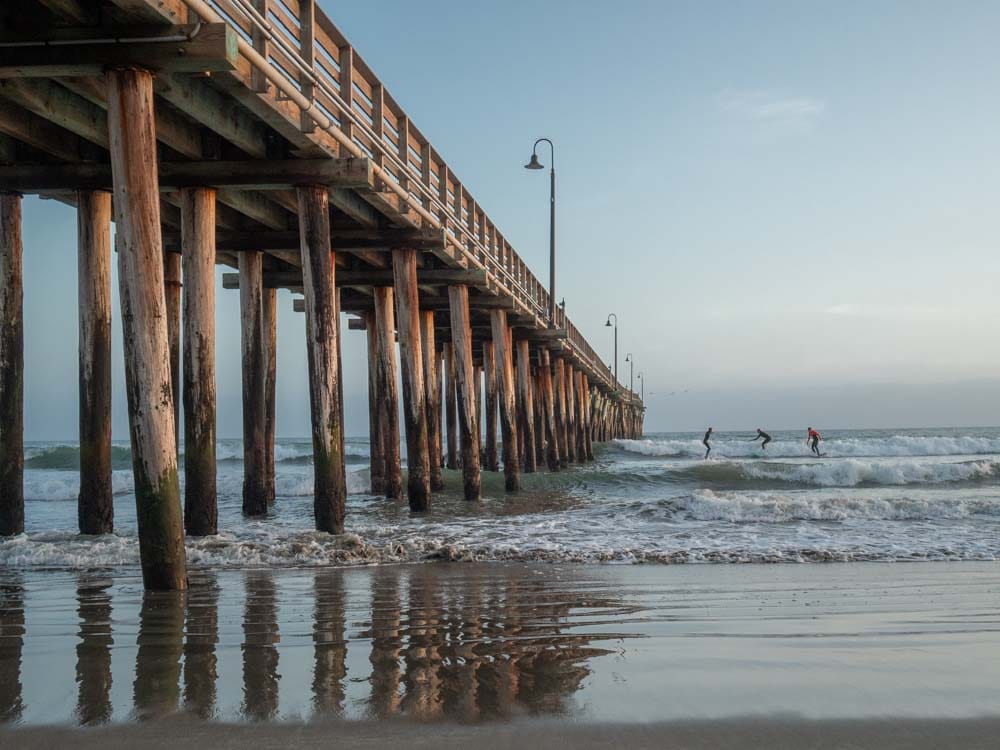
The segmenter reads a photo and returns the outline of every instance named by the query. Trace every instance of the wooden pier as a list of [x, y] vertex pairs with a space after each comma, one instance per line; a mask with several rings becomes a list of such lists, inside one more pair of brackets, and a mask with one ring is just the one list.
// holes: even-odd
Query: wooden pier
[[[641, 435], [644, 409], [638, 397], [624, 389], [534, 276], [434, 146], [429, 143], [353, 47], [312, 0], [13, 0], [0, 9], [0, 536], [23, 532], [23, 353], [21, 195], [38, 194], [75, 206], [79, 215], [81, 533], [108, 533], [113, 527], [110, 482], [110, 220], [115, 221], [126, 376], [142, 567], [147, 588], [185, 588], [184, 535], [216, 534], [214, 265], [230, 266], [223, 286], [239, 290], [243, 355], [244, 513], [263, 516], [274, 501], [275, 293], [279, 287], [293, 290], [306, 327], [315, 481], [315, 528], [335, 534], [344, 531], [346, 494], [339, 315], [351, 315], [351, 329], [368, 331], [372, 491], [394, 499], [404, 493], [397, 407], [401, 397], [408, 469], [405, 490], [412, 511], [425, 511], [443, 485], [442, 464], [461, 469], [465, 499], [480, 498], [480, 470], [498, 471], [498, 425], [506, 490], [518, 491], [522, 473], [544, 466], [553, 471], [593, 459], [592, 442]], [[179, 411], [183, 406], [185, 493], [182, 504], [178, 480]]]

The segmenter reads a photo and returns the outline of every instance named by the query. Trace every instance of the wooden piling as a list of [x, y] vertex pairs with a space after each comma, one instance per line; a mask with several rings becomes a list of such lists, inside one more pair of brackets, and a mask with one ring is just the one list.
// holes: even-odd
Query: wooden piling
[[216, 384], [215, 361], [215, 190], [198, 187], [181, 190], [182, 248], [182, 262], [185, 285], [183, 289], [183, 359], [184, 457], [185, 479], [184, 520], [186, 533], [192, 536], [214, 535], [218, 530], [216, 467]]
[[546, 349], [542, 349], [540, 366], [543, 389], [545, 430], [546, 438], [546, 462], [549, 470], [553, 472], [560, 470], [561, 466], [557, 426], [555, 412], [555, 403], [552, 365], [550, 352]]
[[505, 488], [508, 492], [520, 490], [520, 465], [518, 453], [518, 445], [513, 367], [510, 336], [506, 311], [501, 309], [492, 309], [491, 314], [491, 324], [495, 363], [501, 431], [502, 435]]
[[488, 340], [482, 343], [485, 381], [484, 386], [484, 409], [486, 470], [493, 472], [499, 471], [497, 423], [497, 413], [498, 403], [496, 367], [493, 343]]
[[442, 445], [441, 380], [440, 353], [436, 349], [435, 315], [433, 310], [421, 310], [422, 357], [424, 369], [425, 395], [425, 407], [427, 416], [428, 430], [430, 485], [432, 491], [440, 491], [445, 488], [442, 471]]
[[310, 402], [314, 465], [314, 517], [317, 531], [343, 533], [346, 501], [346, 482], [340, 366], [339, 306], [335, 282], [335, 255], [331, 248], [330, 219], [328, 189], [323, 186], [297, 187], [299, 215], [300, 242], [306, 317]]
[[187, 581], [177, 464], [163, 277], [156, 139], [155, 134], [152, 75], [146, 70], [114, 69], [107, 71], [109, 137], [113, 179], [121, 306], [131, 441], [141, 563], [146, 589], [178, 590], [187, 588]]
[[446, 341], [443, 345], [444, 379], [445, 419], [447, 431], [447, 447], [446, 468], [453, 470], [458, 469], [458, 446], [459, 440], [457, 432], [457, 410], [456, 372], [453, 343]]
[[594, 462], [593, 443], [593, 391], [585, 374], [582, 379], [585, 396], [584, 405], [585, 427], [584, 437], [585, 441], [585, 452], [587, 461]]
[[397, 310], [402, 382], [404, 423], [407, 442], [408, 496], [411, 511], [426, 511], [430, 504], [430, 466], [421, 337], [421, 331], [416, 266], [416, 250], [408, 249], [393, 249], [393, 265]]
[[383, 438], [381, 433], [378, 382], [378, 337], [374, 312], [367, 312], [364, 317], [366, 330], [368, 363], [369, 426], [370, 490], [372, 495], [382, 495], [385, 490], [385, 464], [383, 452]]
[[276, 490], [275, 461], [276, 417], [277, 326], [277, 290], [272, 288], [264, 288], [262, 292], [262, 312], [264, 359], [264, 459], [263, 472], [265, 497], [269, 506], [274, 503]]
[[517, 351], [517, 378], [518, 396], [519, 432], [523, 433], [523, 466], [525, 473], [534, 473], [537, 467], [536, 456], [534, 413], [530, 360], [529, 341], [522, 339], [516, 343]]
[[575, 435], [576, 428], [575, 391], [575, 369], [567, 360], [564, 364], [564, 386], [566, 399], [565, 422], [566, 434], [567, 462], [572, 463], [577, 463], [577, 445]]
[[453, 285], [448, 287], [457, 395], [457, 407], [460, 432], [464, 497], [468, 501], [480, 500], [481, 485], [478, 425], [476, 419], [476, 404], [475, 381], [473, 368], [472, 335], [469, 308], [468, 287], [463, 285]]
[[180, 436], [181, 384], [181, 291], [182, 287], [181, 274], [181, 255], [170, 252], [163, 256], [164, 272], [164, 290], [166, 310], [172, 394], [173, 394], [172, 407], [174, 411], [175, 441], [179, 450]]
[[397, 356], [396, 358], [394, 298], [392, 287], [373, 287], [377, 349], [377, 385], [379, 433], [382, 440], [382, 452], [384, 463], [384, 490], [386, 498], [397, 499], [402, 498], [402, 483], [399, 424], [398, 417]]
[[267, 361], [264, 334], [262, 254], [259, 250], [239, 253], [239, 264], [242, 356], [242, 396], [244, 473], [242, 495], [242, 509], [244, 514], [251, 517], [266, 515], [268, 508], [268, 496], [266, 488], [265, 407], [265, 394]]
[[24, 533], [23, 463], [23, 288], [22, 259], [23, 255], [21, 195], [12, 193], [0, 193], [0, 536], [10, 536]]
[[484, 453], [482, 444], [483, 414], [483, 398], [482, 367], [474, 364], [473, 371], [474, 410], [477, 433], [478, 452], [480, 456], [480, 469], [484, 461]]
[[81, 534], [108, 534], [113, 532], [114, 509], [113, 504], [111, 448], [111, 210], [111, 193], [83, 191], [77, 195], [78, 241], [79, 379], [80, 491], [78, 498], [78, 526]]
[[553, 357], [554, 379], [554, 389], [553, 398], [555, 417], [555, 435], [559, 453], [560, 467], [564, 468], [568, 467], [568, 456], [566, 422], [565, 366], [561, 357]]

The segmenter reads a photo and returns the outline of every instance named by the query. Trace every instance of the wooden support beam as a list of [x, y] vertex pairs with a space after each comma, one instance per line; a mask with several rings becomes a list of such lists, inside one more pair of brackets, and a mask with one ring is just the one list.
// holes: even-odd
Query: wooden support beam
[[540, 365], [543, 387], [545, 431], [546, 435], [546, 462], [550, 471], [554, 472], [561, 469], [561, 455], [559, 450], [558, 429], [556, 418], [555, 396], [551, 358], [548, 350], [543, 348], [540, 352], [541, 360]]
[[78, 197], [77, 221], [78, 233], [79, 385], [80, 490], [78, 497], [78, 523], [81, 534], [111, 534], [114, 528], [111, 445], [111, 194], [106, 192], [83, 192]]
[[475, 381], [473, 369], [472, 342], [468, 302], [468, 287], [461, 285], [449, 286], [449, 300], [451, 304], [451, 324], [453, 343], [453, 357], [457, 395], [458, 417], [461, 446], [464, 497], [467, 502], [480, 500], [481, 489], [479, 431], [476, 416], [476, 404]]
[[[385, 228], [342, 229], [337, 227], [331, 231], [331, 245], [338, 251], [370, 250], [380, 252], [387, 252], [396, 247], [404, 246], [419, 250], [431, 250], [444, 245], [447, 239], [440, 230], [417, 230]], [[251, 250], [293, 250], [297, 252], [299, 247], [298, 233], [294, 230], [272, 231], [235, 231], [219, 230], [216, 237], [217, 249], [236, 252]], [[164, 235], [165, 250], [180, 252], [180, 236], [174, 233]]]
[[267, 367], [264, 334], [262, 267], [263, 253], [246, 252], [239, 256], [242, 362], [242, 394], [244, 473], [242, 495], [242, 508], [244, 515], [251, 517], [266, 516], [268, 509], [268, 496], [266, 488], [265, 411], [265, 375]]
[[110, 147], [114, 179], [114, 203], [129, 412], [133, 469], [143, 579], [146, 589], [182, 590], [187, 588], [187, 579], [172, 408], [164, 397], [171, 387], [165, 306], [153, 107], [152, 74], [134, 69], [117, 69], [108, 71]]
[[541, 367], [534, 367], [532, 374], [532, 387], [534, 411], [532, 416], [535, 429], [536, 463], [536, 468], [546, 464], [546, 455], [544, 395]]
[[84, 155], [80, 137], [66, 129], [57, 125], [10, 101], [4, 101], [0, 109], [0, 133], [4, 134], [43, 152], [67, 161], [79, 159]]
[[513, 367], [510, 332], [505, 311], [494, 309], [491, 313], [491, 322], [498, 391], [499, 410], [503, 445], [505, 488], [509, 493], [520, 489], [520, 464], [519, 460]]
[[[378, 334], [376, 326], [374, 312], [364, 314], [364, 320], [366, 333], [368, 366], [369, 461], [370, 491], [372, 495], [382, 495], [385, 490], [385, 464], [380, 419], [380, 400], [378, 380]], [[296, 304], [302, 300], [294, 300]]]
[[192, 188], [181, 191], [182, 236], [184, 247], [182, 262], [185, 285], [183, 289], [183, 360], [184, 456], [185, 481], [184, 518], [186, 533], [191, 536], [206, 536], [218, 533], [216, 442], [215, 306], [215, 192], [209, 188]]
[[329, 205], [327, 188], [323, 187], [298, 188], [303, 282], [305, 296], [315, 480], [314, 512], [317, 530], [338, 534], [343, 532], [346, 500], [346, 479], [340, 370], [339, 306], [336, 289], [335, 255], [330, 246]]
[[181, 403], [180, 362], [181, 285], [181, 256], [176, 254], [164, 253], [164, 290], [166, 305], [165, 313], [167, 318], [168, 344], [171, 374], [172, 400], [172, 407], [174, 411], [175, 441], [179, 451], [180, 437], [180, 407]]
[[[327, 185], [345, 188], [361, 188], [369, 185], [372, 179], [372, 163], [366, 158], [312, 159], [236, 161], [160, 161], [159, 166], [159, 186], [162, 191], [172, 191], [195, 186], [225, 188], [231, 191], [268, 191], [285, 190], [302, 185]], [[96, 162], [70, 162], [44, 165], [18, 164], [0, 166], [0, 186], [24, 193], [76, 190], [111, 189], [111, 164]], [[443, 242], [443, 237], [423, 230], [410, 233]], [[405, 233], [396, 231], [396, 235], [403, 237]]]
[[21, 196], [14, 193], [0, 193], [0, 536], [11, 536], [24, 533], [23, 458], [23, 260]]
[[273, 505], [276, 497], [275, 452], [276, 422], [276, 385], [277, 363], [277, 294], [275, 289], [262, 289], [262, 313], [264, 360], [264, 490], [268, 505]]
[[561, 357], [555, 357], [553, 362], [554, 374], [554, 392], [553, 396], [554, 402], [556, 427], [555, 431], [556, 441], [559, 448], [560, 466], [565, 469], [568, 465], [568, 456], [566, 414], [566, 396], [565, 363]]
[[485, 381], [484, 386], [485, 395], [484, 400], [485, 415], [484, 419], [485, 427], [485, 445], [486, 467], [488, 471], [495, 472], [499, 471], [497, 420], [498, 397], [497, 390], [497, 374], [493, 344], [491, 340], [485, 340], [482, 344], [484, 377]]
[[564, 421], [566, 432], [566, 449], [567, 461], [573, 463], [577, 462], [576, 441], [575, 436], [576, 426], [575, 397], [575, 371], [572, 365], [568, 360], [564, 360], [564, 374], [563, 387], [565, 394], [565, 402]]
[[395, 335], [396, 327], [394, 311], [394, 296], [392, 287], [374, 287], [373, 292], [375, 307], [375, 322], [377, 333], [377, 383], [379, 434], [382, 440], [382, 453], [384, 461], [384, 490], [387, 498], [399, 500], [402, 496], [402, 485], [400, 435], [398, 418], [399, 406], [397, 383], [397, 365]]
[[[418, 285], [447, 286], [458, 282], [472, 287], [485, 281], [485, 271], [475, 270], [434, 269], [417, 271]], [[337, 287], [376, 286], [384, 286], [392, 282], [392, 275], [389, 271], [375, 270], [342, 270], [337, 273]], [[303, 281], [303, 273], [299, 271], [269, 271], [264, 274], [263, 282], [266, 287], [273, 288], [300, 287]], [[228, 273], [223, 275], [223, 287], [229, 289], [238, 288], [238, 276]]]
[[444, 389], [444, 405], [447, 443], [446, 468], [453, 470], [458, 469], [458, 446], [456, 402], [455, 371], [454, 353], [451, 342], [444, 342], [443, 347]]
[[484, 458], [484, 452], [482, 442], [483, 417], [484, 413], [483, 404], [483, 390], [482, 365], [480, 359], [474, 358], [473, 379], [473, 388], [475, 403], [475, 413], [477, 429], [477, 436], [478, 452], [480, 456], [480, 465], [482, 465]]
[[[192, 73], [233, 70], [237, 67], [238, 53], [236, 30], [226, 22], [151, 28], [116, 28], [109, 35], [91, 27], [48, 29], [44, 35], [32, 38], [18, 37], [18, 46], [0, 46], [0, 78], [45, 78], [101, 75], [108, 67], [139, 66], [161, 72]], [[103, 36], [106, 40], [92, 41]]]
[[445, 487], [442, 471], [442, 418], [441, 409], [442, 387], [441, 383], [442, 375], [440, 364], [441, 356], [436, 347], [435, 314], [433, 310], [421, 309], [422, 356], [425, 378], [425, 403], [428, 425], [428, 434], [430, 485], [432, 492], [442, 491]]
[[421, 330], [417, 284], [416, 251], [411, 249], [398, 249], [393, 252], [393, 262], [403, 389], [403, 408], [407, 448], [409, 505], [412, 511], [427, 511], [430, 505], [430, 474], [427, 417], [426, 413]]
[[517, 373], [519, 434], [523, 435], [523, 449], [522, 460], [525, 473], [533, 473], [537, 470], [534, 421], [534, 408], [530, 367], [529, 341], [521, 339], [517, 343]]
[[97, 4], [91, 4], [83, 0], [35, 0], [54, 15], [59, 21], [80, 26], [95, 26], [99, 21]]

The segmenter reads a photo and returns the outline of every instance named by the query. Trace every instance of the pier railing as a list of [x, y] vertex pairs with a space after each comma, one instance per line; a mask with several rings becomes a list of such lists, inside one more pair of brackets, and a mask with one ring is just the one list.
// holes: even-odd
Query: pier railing
[[[341, 147], [372, 160], [380, 186], [395, 197], [401, 217], [411, 212], [428, 225], [444, 229], [466, 264], [489, 271], [501, 293], [508, 293], [519, 307], [544, 326], [549, 318], [549, 293], [516, 252], [483, 209], [331, 20], [309, 0], [185, 0], [184, 4], [203, 21], [227, 21], [241, 37], [240, 47], [251, 63], [251, 84], [260, 96], [272, 98], [276, 104], [290, 97], [300, 106], [304, 133], [319, 127], [332, 133]], [[551, 326], [565, 330], [571, 349], [607, 387], [616, 387], [613, 374], [562, 311], [558, 310]]]

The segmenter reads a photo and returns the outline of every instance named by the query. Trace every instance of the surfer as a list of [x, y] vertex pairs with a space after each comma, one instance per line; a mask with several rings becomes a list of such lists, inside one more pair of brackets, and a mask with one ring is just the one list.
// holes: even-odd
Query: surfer
[[819, 433], [811, 427], [809, 427], [807, 433], [807, 444], [809, 444], [812, 452], [818, 456], [822, 456], [819, 450], [818, 445], [819, 441], [823, 439]]
[[703, 440], [703, 444], [706, 448], [705, 459], [708, 458], [711, 450], [711, 446], [709, 440], [713, 433], [713, 428], [709, 427], [704, 436]]
[[757, 434], [755, 438], [753, 438], [751, 442], [755, 442], [762, 439], [761, 448], [765, 449], [767, 444], [772, 440], [771, 436], [759, 428], [757, 428]]

